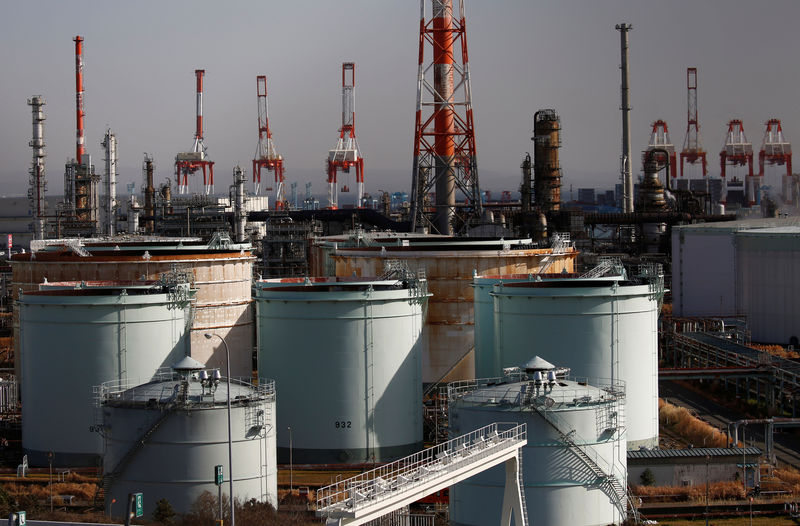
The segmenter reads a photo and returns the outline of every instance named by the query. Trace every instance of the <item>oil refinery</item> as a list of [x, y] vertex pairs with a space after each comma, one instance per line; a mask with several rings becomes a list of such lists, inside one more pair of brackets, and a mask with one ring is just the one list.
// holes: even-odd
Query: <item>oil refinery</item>
[[[27, 198], [0, 196], [0, 232], [8, 235], [0, 265], [0, 492], [16, 491], [9, 524], [42, 517], [56, 505], [71, 514], [96, 512], [108, 522], [129, 524], [132, 516], [188, 525], [202, 512], [225, 526], [255, 509], [299, 517], [303, 524], [405, 526], [652, 524], [666, 517], [704, 519], [752, 514], [800, 518], [800, 437], [800, 276], [800, 174], [792, 173], [792, 150], [780, 118], [764, 114], [764, 137], [757, 156], [740, 116], [730, 116], [723, 134], [717, 175], [700, 135], [700, 67], [681, 65], [678, 97], [686, 97], [686, 134], [679, 152], [664, 118], [641, 106], [651, 124], [645, 150], [635, 154], [631, 126], [633, 25], [625, 22], [605, 27], [619, 70], [619, 122], [619, 169], [602, 195], [566, 184], [576, 149], [568, 149], [570, 129], [582, 127], [537, 94], [514, 162], [513, 187], [492, 199], [492, 166], [480, 170], [464, 0], [420, 0], [418, 34], [408, 34], [408, 46], [418, 51], [414, 114], [408, 92], [408, 126], [413, 151], [398, 187], [378, 190], [380, 132], [358, 120], [364, 151], [356, 139], [356, 71], [359, 77], [359, 103], [369, 107], [380, 89], [361, 72], [377, 66], [356, 52], [307, 77], [340, 97], [335, 119], [317, 114], [312, 123], [336, 143], [317, 149], [319, 195], [290, 171], [299, 161], [284, 123], [269, 116], [292, 104], [277, 87], [288, 81], [261, 63], [247, 78], [226, 77], [223, 82], [243, 87], [256, 149], [251, 161], [228, 165], [222, 148], [231, 125], [204, 117], [205, 83], [220, 72], [209, 64], [186, 64], [186, 103], [194, 66], [194, 139], [165, 156], [143, 153], [139, 189], [121, 167], [128, 127], [105, 125], [101, 141], [88, 140], [86, 75], [97, 93], [105, 89], [101, 62], [86, 64], [83, 35], [62, 44], [74, 50], [75, 150], [64, 166], [63, 195], [48, 194], [46, 109], [60, 115], [52, 94], [29, 96], [31, 131]], [[147, 130], [154, 149], [166, 126]], [[82, 494], [66, 494], [67, 481], [80, 482]], [[102, 163], [96, 170], [91, 145], [102, 147]], [[244, 96], [218, 104], [244, 104]]]

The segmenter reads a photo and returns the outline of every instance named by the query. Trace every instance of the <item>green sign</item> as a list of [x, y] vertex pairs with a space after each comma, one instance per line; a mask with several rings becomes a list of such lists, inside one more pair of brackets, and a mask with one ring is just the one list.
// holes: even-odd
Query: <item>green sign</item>
[[134, 493], [135, 501], [135, 517], [143, 517], [143, 493]]
[[24, 511], [18, 511], [17, 514], [17, 523], [15, 523], [19, 526], [25, 526], [26, 524], [26, 512]]
[[223, 485], [223, 466], [221, 465], [216, 465], [215, 468], [215, 474], [214, 472], [215, 480], [215, 484], [219, 486]]

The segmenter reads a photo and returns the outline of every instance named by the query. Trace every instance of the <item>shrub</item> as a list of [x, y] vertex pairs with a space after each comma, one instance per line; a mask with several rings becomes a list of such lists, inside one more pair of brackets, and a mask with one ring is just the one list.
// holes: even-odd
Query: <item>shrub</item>
[[655, 482], [655, 477], [652, 471], [648, 468], [641, 473], [640, 478], [643, 486], [652, 486]]
[[154, 511], [153, 512], [153, 519], [158, 522], [164, 524], [173, 524], [176, 514], [174, 509], [166, 498], [162, 498], [156, 502]]

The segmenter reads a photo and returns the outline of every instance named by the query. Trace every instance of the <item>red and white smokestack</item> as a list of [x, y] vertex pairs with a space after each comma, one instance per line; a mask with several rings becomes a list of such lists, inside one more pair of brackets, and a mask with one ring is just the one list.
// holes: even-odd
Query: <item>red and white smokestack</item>
[[434, 34], [433, 59], [435, 98], [435, 143], [434, 148], [436, 157], [435, 166], [437, 179], [435, 186], [437, 208], [434, 223], [440, 233], [452, 235], [453, 231], [452, 222], [455, 210], [455, 125], [452, 107], [454, 92], [453, 17], [452, 0], [432, 0], [432, 17]]
[[196, 78], [196, 92], [197, 90], [196, 99], [196, 139], [200, 142], [203, 138], [203, 114], [202, 107], [203, 85], [203, 79], [205, 71], [197, 69], [199, 70], [195, 70]]
[[85, 152], [84, 121], [85, 114], [84, 107], [83, 63], [83, 37], [77, 35], [74, 39], [75, 45], [76, 87], [76, 160], [79, 165], [82, 161]]

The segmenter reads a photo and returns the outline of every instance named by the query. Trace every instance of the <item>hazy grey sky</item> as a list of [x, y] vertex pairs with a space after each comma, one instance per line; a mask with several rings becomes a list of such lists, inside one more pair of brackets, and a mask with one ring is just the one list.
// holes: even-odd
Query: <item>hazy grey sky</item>
[[[85, 37], [86, 134], [88, 150], [100, 172], [103, 154], [99, 145], [107, 125], [115, 131], [119, 144], [121, 191], [127, 181], [140, 182], [143, 151], [154, 154], [158, 182], [172, 176], [174, 154], [191, 148], [194, 129], [194, 69], [205, 69], [205, 132], [209, 155], [216, 163], [216, 191], [223, 191], [230, 184], [232, 167], [238, 162], [249, 172], [257, 140], [255, 76], [268, 75], [271, 125], [278, 150], [285, 156], [287, 181], [313, 181], [315, 194], [324, 192], [324, 159], [335, 143], [340, 122], [340, 63], [356, 61], [356, 132], [365, 157], [367, 192], [410, 190], [418, 42], [419, 4], [417, 0], [259, 1], [150, 1], [120, 2], [40, 0], [3, 2], [0, 28], [0, 195], [24, 194], [30, 161], [31, 115], [25, 99], [37, 93], [45, 96], [48, 194], [62, 191], [64, 162], [75, 153], [74, 35]], [[493, 190], [517, 190], [521, 158], [531, 149], [532, 114], [539, 108], [555, 108], [562, 117], [564, 185], [610, 187], [618, 180], [620, 147], [619, 36], [613, 25], [627, 21], [635, 26], [630, 35], [633, 150], [645, 148], [652, 120], [666, 119], [676, 148], [681, 149], [686, 127], [685, 68], [698, 67], [701, 132], [712, 175], [718, 175], [718, 157], [728, 119], [741, 118], [756, 151], [760, 146], [767, 118], [780, 117], [787, 139], [800, 142], [798, 95], [800, 40], [796, 35], [800, 1], [663, 0], [597, 1], [465, 0], [481, 186]]]

